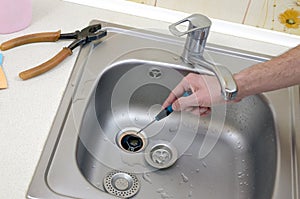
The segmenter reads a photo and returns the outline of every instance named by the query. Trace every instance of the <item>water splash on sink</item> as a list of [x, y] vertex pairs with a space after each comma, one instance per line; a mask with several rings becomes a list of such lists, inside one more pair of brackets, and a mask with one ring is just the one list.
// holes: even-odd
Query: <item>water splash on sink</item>
[[143, 176], [142, 176], [144, 180], [150, 184], [152, 184], [152, 179], [151, 181], [150, 174], [148, 173], [143, 173]]
[[170, 127], [169, 130], [170, 133], [174, 133], [178, 131], [178, 127], [176, 126], [174, 127]]
[[207, 163], [203, 161], [202, 162], [203, 167], [207, 168]]
[[186, 183], [190, 180], [189, 179], [184, 173], [179, 174], [181, 175], [182, 179], [183, 182]]
[[166, 193], [164, 189], [163, 188], [159, 188], [159, 190], [158, 188], [156, 192], [159, 193], [161, 198], [164, 199], [174, 198], [174, 197]]

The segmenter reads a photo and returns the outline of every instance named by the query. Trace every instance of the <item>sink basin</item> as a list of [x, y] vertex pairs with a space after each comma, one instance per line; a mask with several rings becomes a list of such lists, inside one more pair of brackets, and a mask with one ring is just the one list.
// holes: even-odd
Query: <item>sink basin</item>
[[[209, 117], [201, 118], [185, 113], [176, 113], [144, 130], [144, 137], [148, 142], [144, 151], [134, 152], [118, 145], [117, 134], [126, 128], [125, 132], [133, 131], [132, 135], [134, 140], [136, 127], [143, 127], [159, 112], [160, 106], [171, 91], [168, 87], [174, 88], [182, 78], [175, 79], [174, 69], [161, 65], [151, 63], [135, 61], [128, 61], [116, 64], [104, 72], [100, 78], [91, 97], [80, 129], [77, 150], [77, 162], [82, 173], [93, 185], [104, 191], [101, 181], [99, 185], [99, 179], [104, 179], [108, 173], [113, 170], [123, 171], [135, 174], [140, 180], [140, 187], [137, 197], [143, 198], [148, 195], [153, 195], [159, 198], [162, 194], [174, 198], [196, 198], [200, 195], [205, 198], [271, 198], [275, 182], [277, 155], [276, 129], [272, 113], [265, 98], [258, 96], [252, 96], [239, 103], [228, 106], [225, 114], [226, 118], [221, 134], [215, 146], [207, 156], [201, 159], [198, 157], [200, 147], [208, 130], [208, 125], [213, 118]], [[171, 144], [177, 152], [177, 161], [169, 167], [161, 169], [147, 160], [147, 148], [152, 146], [151, 142], [156, 144], [163, 143]], [[162, 75], [154, 79], [150, 74], [154, 69]], [[182, 71], [178, 71], [178, 77], [186, 74]], [[219, 129], [209, 129], [214, 132]], [[170, 149], [170, 156], [174, 155]]]
[[[296, 177], [297, 169], [293, 143], [294, 130], [298, 125], [293, 121], [300, 110], [294, 98], [299, 97], [299, 89], [295, 87], [248, 97], [238, 103], [214, 106], [211, 113], [203, 117], [199, 117], [188, 112], [174, 112], [168, 117], [153, 124], [137, 135], [136, 132], [150, 122], [161, 109], [161, 105], [174, 87], [191, 71], [181, 62], [180, 55], [184, 41], [168, 35], [142, 30], [133, 30], [129, 28], [103, 22], [109, 37], [82, 48], [40, 161], [28, 191], [27, 198], [164, 198], [184, 198], [273, 199], [290, 198], [297, 199], [296, 191], [297, 183]], [[227, 66], [233, 73], [255, 64], [270, 59], [264, 56], [208, 44], [205, 54], [212, 61]]]

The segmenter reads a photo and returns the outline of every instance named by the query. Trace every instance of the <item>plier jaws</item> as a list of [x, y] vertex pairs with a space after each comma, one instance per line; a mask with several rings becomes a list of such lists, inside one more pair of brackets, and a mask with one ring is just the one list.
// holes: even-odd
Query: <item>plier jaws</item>
[[21, 79], [26, 80], [44, 73], [50, 70], [56, 66], [60, 63], [67, 57], [72, 54], [72, 52], [75, 48], [79, 46], [83, 46], [91, 42], [99, 39], [107, 35], [106, 31], [101, 29], [101, 24], [94, 24], [96, 25], [91, 25], [81, 30], [77, 30], [74, 32], [61, 34], [60, 30], [56, 32], [47, 32], [31, 34], [15, 38], [5, 42], [0, 45], [0, 49], [3, 51], [19, 46], [26, 44], [40, 42], [55, 42], [59, 40], [74, 39], [74, 40], [68, 47], [64, 47], [61, 51], [49, 60], [44, 63], [40, 65], [22, 72], [19, 75]]
[[96, 25], [91, 25], [85, 28], [80, 31], [77, 30], [77, 31], [71, 33], [67, 33], [61, 34], [60, 35], [59, 39], [76, 39], [67, 47], [70, 48], [72, 50], [79, 46], [84, 45], [92, 41], [98, 40], [99, 39], [107, 35], [107, 32], [102, 30], [101, 29], [101, 24], [94, 24]]

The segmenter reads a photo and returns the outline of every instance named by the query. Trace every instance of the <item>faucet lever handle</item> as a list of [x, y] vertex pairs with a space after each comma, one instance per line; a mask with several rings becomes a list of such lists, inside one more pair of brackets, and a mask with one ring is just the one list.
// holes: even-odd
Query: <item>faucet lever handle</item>
[[[176, 36], [178, 36], [179, 37], [189, 33], [197, 31], [197, 30], [202, 31], [205, 29], [209, 29], [211, 25], [211, 22], [208, 17], [205, 16], [200, 14], [194, 14], [181, 20], [175, 23], [170, 25], [169, 28], [170, 32]], [[185, 22], [189, 22], [189, 26], [187, 30], [188, 31], [183, 31], [183, 32], [177, 29], [177, 26]]]
[[[194, 14], [177, 22], [169, 26], [169, 28], [170, 32], [177, 36], [182, 36], [186, 34], [187, 34], [187, 36], [184, 49], [182, 56], [183, 60], [184, 60], [189, 63], [189, 58], [194, 55], [198, 57], [204, 56], [203, 55], [203, 54], [206, 42], [211, 24], [211, 21], [206, 16], [198, 14]], [[185, 22], [189, 22], [189, 25], [187, 31], [182, 32], [177, 29], [177, 26]]]

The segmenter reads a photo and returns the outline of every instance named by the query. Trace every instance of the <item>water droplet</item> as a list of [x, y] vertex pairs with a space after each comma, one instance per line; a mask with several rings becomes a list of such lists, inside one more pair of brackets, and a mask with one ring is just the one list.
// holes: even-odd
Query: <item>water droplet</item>
[[239, 178], [243, 176], [243, 173], [242, 172], [238, 172], [238, 176]]
[[169, 127], [169, 132], [172, 133], [177, 132], [178, 128], [179, 127], [171, 127], [170, 129]]
[[196, 169], [197, 174], [199, 171], [200, 173], [200, 169]]
[[172, 197], [166, 193], [161, 193], [161, 198], [163, 199], [167, 199]]
[[183, 173], [181, 173], [182, 181], [185, 183], [187, 183], [189, 180], [187, 176]]
[[158, 188], [156, 192], [160, 194], [161, 198], [164, 199], [173, 198], [173, 196], [168, 195], [164, 190], [163, 188], [159, 188], [159, 190]]
[[164, 192], [164, 189], [162, 188], [158, 188], [160, 189], [156, 189], [158, 190], [155, 192], [160, 193]]
[[142, 176], [144, 180], [150, 184], [152, 184], [152, 179], [151, 181], [150, 174], [148, 173], [143, 173], [143, 176]]
[[189, 191], [188, 197], [191, 198], [193, 194], [192, 195], [192, 191], [193, 190]]

